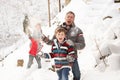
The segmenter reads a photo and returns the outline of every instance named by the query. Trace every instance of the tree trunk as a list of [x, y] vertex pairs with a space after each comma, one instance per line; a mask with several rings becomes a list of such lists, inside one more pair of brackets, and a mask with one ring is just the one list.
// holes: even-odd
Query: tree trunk
[[49, 27], [51, 27], [51, 20], [50, 9], [50, 0], [48, 0], [48, 11], [49, 23]]

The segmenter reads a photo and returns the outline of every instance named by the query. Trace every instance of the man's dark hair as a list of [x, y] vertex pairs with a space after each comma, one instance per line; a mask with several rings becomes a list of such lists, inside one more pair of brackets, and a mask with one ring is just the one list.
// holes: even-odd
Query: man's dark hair
[[67, 15], [68, 14], [73, 14], [75, 18], [75, 13], [71, 11], [69, 11], [65, 14]]

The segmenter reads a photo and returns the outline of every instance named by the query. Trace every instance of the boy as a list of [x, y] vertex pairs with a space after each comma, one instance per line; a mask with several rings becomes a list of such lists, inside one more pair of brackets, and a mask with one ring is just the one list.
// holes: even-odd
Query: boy
[[55, 31], [55, 35], [56, 39], [53, 40], [52, 49], [51, 48], [52, 53], [51, 53], [55, 63], [52, 67], [54, 67], [56, 72], [57, 72], [58, 77], [59, 79], [57, 80], [68, 80], [68, 77], [70, 69], [72, 66], [72, 64], [74, 61], [75, 60], [74, 55], [75, 51], [74, 53], [74, 49], [73, 46], [69, 43], [73, 43], [65, 39], [66, 35], [66, 30], [64, 28], [60, 28], [58, 27]]

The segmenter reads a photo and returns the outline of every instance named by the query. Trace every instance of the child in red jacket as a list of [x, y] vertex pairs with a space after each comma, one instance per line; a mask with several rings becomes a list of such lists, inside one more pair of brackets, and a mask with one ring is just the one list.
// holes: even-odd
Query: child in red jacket
[[41, 60], [39, 55], [38, 54], [40, 50], [40, 46], [41, 48], [42, 46], [37, 40], [32, 37], [29, 37], [30, 41], [31, 41], [29, 53], [29, 59], [28, 63], [27, 68], [30, 68], [33, 62], [34, 57], [35, 58], [38, 64], [38, 68], [41, 68]]
[[43, 46], [42, 45], [41, 41], [42, 31], [40, 24], [41, 23], [37, 23], [35, 26], [35, 27], [32, 37], [30, 36], [29, 38], [31, 42], [29, 54], [29, 61], [27, 67], [28, 68], [30, 68], [33, 62], [34, 57], [35, 58], [38, 64], [38, 68], [41, 68], [41, 62], [40, 55], [37, 54], [41, 51], [41, 50]]

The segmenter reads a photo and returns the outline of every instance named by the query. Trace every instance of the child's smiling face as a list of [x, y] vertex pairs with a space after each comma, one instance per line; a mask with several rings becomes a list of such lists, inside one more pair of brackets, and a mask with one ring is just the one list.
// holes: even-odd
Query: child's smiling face
[[59, 43], [62, 43], [64, 41], [65, 37], [65, 33], [63, 32], [57, 32], [56, 35], [56, 37]]

